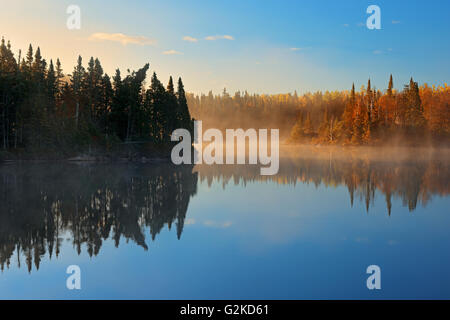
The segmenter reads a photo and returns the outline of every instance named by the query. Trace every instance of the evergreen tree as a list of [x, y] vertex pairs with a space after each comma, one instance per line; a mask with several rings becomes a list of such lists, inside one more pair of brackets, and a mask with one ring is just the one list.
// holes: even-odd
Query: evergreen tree
[[56, 67], [55, 71], [56, 75], [57, 95], [58, 100], [59, 100], [62, 92], [63, 82], [64, 75], [63, 72], [60, 60], [59, 61], [59, 57], [56, 62]]
[[109, 133], [110, 129], [110, 125], [109, 121], [108, 116], [112, 103], [112, 99], [114, 92], [111, 83], [110, 77], [105, 73], [102, 79], [101, 84], [101, 94], [99, 104], [98, 114], [97, 115], [103, 132]]
[[33, 61], [33, 49], [31, 44], [30, 44], [27, 52], [26, 59], [26, 65], [28, 69], [28, 73], [29, 72], [31, 73]]
[[148, 112], [150, 116], [150, 122], [151, 126], [150, 131], [152, 137], [156, 143], [162, 143], [168, 140], [167, 132], [166, 130], [168, 121], [167, 117], [166, 106], [166, 92], [164, 87], [157, 77], [156, 73], [154, 72], [151, 79], [151, 84], [150, 88], [147, 92]]
[[184, 128], [190, 131], [192, 136], [193, 132], [193, 121], [191, 118], [189, 110], [187, 103], [184, 87], [181, 77], [180, 77], [178, 81], [177, 95], [179, 110], [180, 110], [179, 121], [181, 125], [181, 128]]
[[391, 73], [390, 77], [387, 91], [389, 97], [391, 97], [393, 93], [393, 78]]
[[137, 134], [138, 136], [141, 129], [142, 121], [141, 121], [144, 114], [143, 109], [143, 83], [146, 77], [146, 73], [149, 68], [148, 62], [144, 67], [135, 72], [128, 76], [124, 79], [123, 84], [125, 85], [127, 101], [127, 121], [126, 140], [128, 141]]
[[54, 68], [52, 59], [50, 62], [49, 68], [47, 74], [46, 83], [47, 81], [47, 95], [49, 103], [49, 107], [47, 111], [50, 113], [54, 113], [56, 106], [56, 98], [58, 90], [58, 86], [57, 79]]
[[111, 128], [112, 133], [116, 134], [120, 139], [124, 139], [126, 130], [127, 120], [126, 122], [127, 117], [125, 108], [127, 103], [126, 91], [123, 84], [120, 70], [116, 68], [116, 72], [113, 78], [113, 88], [114, 92], [111, 104], [110, 122]]
[[169, 81], [167, 87], [167, 109], [168, 113], [167, 118], [168, 118], [167, 125], [167, 130], [170, 136], [174, 129], [181, 128], [182, 123], [179, 120], [181, 116], [180, 110], [175, 92], [172, 76], [170, 76]]
[[74, 115], [76, 127], [78, 127], [80, 111], [80, 105], [82, 101], [83, 85], [83, 80], [85, 76], [85, 70], [82, 64], [82, 58], [80, 55], [77, 60], [77, 63], [71, 76], [71, 88], [73, 92], [74, 93], [76, 106], [75, 111], [75, 115]]
[[421, 100], [419, 92], [419, 88], [417, 82], [414, 82], [413, 78], [411, 77], [409, 85], [406, 89], [406, 98], [407, 102], [406, 117], [407, 124], [412, 127], [422, 128], [425, 124], [425, 120]]

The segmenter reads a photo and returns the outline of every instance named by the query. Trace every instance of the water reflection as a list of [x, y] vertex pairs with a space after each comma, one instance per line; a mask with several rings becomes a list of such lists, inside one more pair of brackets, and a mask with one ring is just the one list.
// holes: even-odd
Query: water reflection
[[85, 165], [48, 164], [46, 165], [10, 165], [0, 169], [1, 188], [0, 229], [0, 264], [2, 269], [10, 264], [10, 259], [16, 250], [19, 267], [21, 263], [19, 253], [23, 253], [28, 270], [31, 271], [33, 262], [38, 270], [41, 259], [48, 251], [50, 259], [54, 253], [58, 257], [63, 237], [69, 233], [75, 249], [79, 255], [84, 243], [90, 256], [99, 254], [104, 239], [112, 238], [117, 248], [121, 238], [133, 241], [147, 250], [143, 228], [149, 228], [153, 240], [166, 223], [170, 229], [175, 222], [178, 238], [181, 236], [189, 200], [197, 191], [197, 176], [190, 166], [176, 167], [168, 164], [144, 166]]
[[[33, 266], [38, 270], [43, 255], [59, 256], [62, 241], [68, 237], [79, 255], [84, 247], [91, 257], [99, 254], [103, 240], [112, 239], [117, 247], [121, 240], [130, 240], [147, 250], [146, 233], [148, 228], [152, 241], [167, 223], [169, 230], [175, 224], [177, 236], [181, 237], [189, 201], [197, 192], [197, 181], [210, 185], [215, 181], [219, 181], [225, 189], [231, 184], [244, 186], [249, 183], [269, 183], [294, 185], [301, 183], [330, 188], [346, 186], [351, 204], [356, 200], [364, 202], [367, 210], [372, 206], [377, 191], [384, 196], [387, 214], [391, 215], [393, 198], [399, 198], [412, 212], [418, 204], [426, 205], [434, 195], [448, 196], [450, 191], [448, 182], [450, 177], [449, 162], [438, 157], [423, 159], [414, 157], [397, 161], [356, 157], [342, 157], [329, 154], [323, 157], [298, 156], [281, 159], [279, 173], [274, 176], [261, 176], [258, 166], [225, 165], [217, 166], [199, 165], [195, 167], [164, 164], [121, 165], [49, 163], [45, 164], [14, 164], [0, 166], [0, 264], [2, 270], [10, 265], [12, 256], [17, 257], [17, 265], [25, 264], [30, 272]], [[249, 193], [248, 197], [258, 197]]]
[[214, 180], [220, 181], [224, 190], [229, 183], [236, 185], [258, 182], [271, 182], [284, 185], [313, 184], [317, 187], [322, 186], [329, 187], [346, 186], [349, 193], [349, 199], [352, 206], [356, 198], [365, 202], [367, 212], [375, 199], [375, 193], [378, 189], [385, 197], [387, 215], [391, 215], [392, 203], [393, 198], [399, 198], [410, 211], [415, 210], [418, 204], [426, 205], [434, 195], [445, 196], [450, 195], [450, 163], [447, 158], [436, 155], [429, 157], [414, 156], [401, 158], [396, 160], [379, 157], [363, 157], [359, 154], [355, 155], [334, 154], [328, 151], [324, 154], [308, 155], [297, 155], [293, 157], [286, 157], [280, 160], [280, 168], [278, 174], [273, 176], [261, 176], [258, 166], [227, 165], [221, 166], [198, 165], [194, 168], [199, 174], [199, 182], [206, 182], [210, 187]]

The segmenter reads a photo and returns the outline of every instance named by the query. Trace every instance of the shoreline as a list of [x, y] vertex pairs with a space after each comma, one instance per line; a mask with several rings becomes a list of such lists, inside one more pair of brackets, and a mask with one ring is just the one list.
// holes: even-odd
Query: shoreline
[[170, 152], [164, 149], [145, 152], [134, 150], [128, 150], [120, 152], [109, 152], [105, 151], [91, 152], [81, 152], [77, 153], [73, 152], [63, 153], [54, 152], [54, 151], [46, 153], [42, 152], [34, 152], [26, 153], [22, 152], [0, 151], [0, 163], [31, 162], [81, 162], [104, 163], [115, 163], [138, 162], [142, 163], [159, 162], [166, 162], [170, 161]]

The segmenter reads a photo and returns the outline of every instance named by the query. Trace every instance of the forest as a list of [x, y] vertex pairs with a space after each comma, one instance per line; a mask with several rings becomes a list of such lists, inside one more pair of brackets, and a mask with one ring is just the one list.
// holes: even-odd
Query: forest
[[54, 152], [64, 155], [95, 150], [109, 150], [118, 145], [130, 143], [145, 143], [156, 147], [170, 145], [170, 135], [175, 128], [193, 129], [193, 121], [190, 116], [182, 80], [179, 78], [176, 92], [171, 76], [165, 88], [154, 72], [151, 78], [150, 88], [145, 89], [145, 81], [149, 63], [137, 70], [123, 76], [118, 68], [112, 78], [104, 72], [99, 59], [91, 57], [85, 69], [80, 55], [71, 74], [64, 74], [59, 60], [47, 62], [42, 56], [39, 46], [35, 51], [30, 43], [27, 53], [23, 57], [21, 51], [15, 56], [11, 48], [11, 43], [3, 38], [0, 45], [0, 142], [3, 152], [28, 153], [49, 153]]
[[197, 119], [202, 119], [204, 127], [279, 128], [281, 137], [288, 143], [354, 145], [383, 145], [387, 144], [406, 145], [448, 145], [450, 134], [450, 88], [445, 84], [441, 86], [420, 85], [412, 79], [400, 92], [394, 89], [393, 78], [391, 74], [386, 91], [381, 91], [372, 87], [370, 81], [357, 92], [353, 84], [351, 91], [342, 91], [306, 93], [300, 96], [295, 92], [291, 94], [261, 95], [238, 91], [232, 97], [225, 89], [221, 95], [205, 94], [200, 95], [188, 94], [187, 99], [191, 113]]
[[165, 88], [154, 71], [148, 89], [145, 84], [149, 63], [135, 71], [122, 75], [118, 68], [112, 78], [104, 72], [99, 59], [91, 57], [85, 67], [80, 55], [71, 74], [64, 74], [60, 60], [47, 62], [42, 56], [39, 46], [35, 51], [31, 43], [25, 55], [19, 50], [17, 56], [12, 51], [10, 42], [2, 38], [0, 46], [0, 146], [0, 159], [6, 154], [59, 154], [63, 156], [101, 150], [105, 151], [117, 150], [117, 146], [142, 144], [146, 146], [171, 147], [170, 135], [175, 128], [193, 129], [193, 119], [202, 120], [204, 128], [280, 128], [280, 136], [285, 142], [298, 144], [375, 145], [395, 144], [404, 145], [448, 145], [450, 140], [450, 90], [447, 84], [439, 86], [420, 85], [412, 79], [399, 91], [395, 90], [392, 74], [386, 89], [382, 91], [371, 86], [371, 80], [357, 92], [354, 84], [349, 91], [332, 91], [298, 94], [253, 94], [238, 91], [231, 95], [225, 89], [221, 95], [186, 93], [180, 77], [176, 89], [171, 76]]

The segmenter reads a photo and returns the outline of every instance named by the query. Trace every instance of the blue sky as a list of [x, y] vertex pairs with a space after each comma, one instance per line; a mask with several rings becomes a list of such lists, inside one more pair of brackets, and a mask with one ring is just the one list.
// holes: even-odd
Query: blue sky
[[[12, 41], [14, 51], [26, 49], [29, 43], [40, 45], [44, 56], [48, 58], [60, 57], [66, 72], [71, 72], [78, 53], [86, 60], [92, 55], [98, 56], [107, 72], [111, 74], [117, 66], [125, 72], [127, 68], [136, 69], [149, 62], [152, 71], [156, 71], [164, 83], [170, 75], [183, 78], [188, 91], [206, 93], [210, 90], [218, 94], [225, 86], [231, 93], [238, 89], [261, 93], [300, 92], [320, 90], [349, 89], [353, 81], [358, 89], [370, 77], [374, 85], [382, 90], [386, 87], [389, 75], [393, 74], [395, 87], [400, 88], [413, 76], [419, 83], [440, 84], [447, 82], [450, 69], [450, 36], [449, 1], [363, 1], [357, 0], [335, 1], [168, 1], [120, 0], [102, 1], [72, 0], [68, 1], [44, 0], [32, 2], [20, 0], [2, 4], [2, 8], [11, 18], [0, 20], [1, 35]], [[81, 30], [66, 29], [66, 9], [72, 3], [81, 8]], [[381, 30], [370, 30], [365, 26], [368, 16], [365, 9], [373, 3], [381, 8]], [[138, 39], [138, 43], [120, 42], [112, 35], [121, 33], [126, 39]]]

